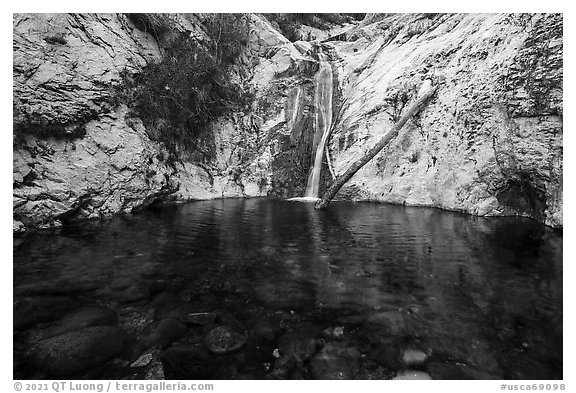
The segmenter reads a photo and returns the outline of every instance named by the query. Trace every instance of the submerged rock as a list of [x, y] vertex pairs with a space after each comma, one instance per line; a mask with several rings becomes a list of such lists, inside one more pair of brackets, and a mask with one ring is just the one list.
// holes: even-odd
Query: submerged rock
[[314, 356], [310, 361], [309, 367], [312, 377], [316, 379], [340, 379], [344, 380], [353, 379], [359, 371], [359, 366], [360, 354], [356, 348], [349, 346], [343, 342], [329, 342], [317, 353]]
[[141, 301], [150, 298], [150, 293], [149, 289], [145, 286], [141, 285], [133, 285], [118, 293], [113, 295], [113, 299], [123, 303], [128, 303], [132, 302]]
[[153, 358], [153, 354], [151, 353], [146, 353], [138, 358], [137, 360], [130, 364], [130, 367], [142, 367], [146, 366], [151, 362]]
[[325, 340], [317, 337], [319, 330], [318, 326], [311, 324], [302, 324], [293, 331], [287, 333], [281, 337], [280, 337], [278, 345], [279, 352], [282, 357], [291, 358], [295, 359], [300, 362], [304, 361], [310, 358], [325, 345]]
[[83, 371], [100, 364], [113, 357], [119, 355], [126, 349], [127, 339], [126, 333], [117, 327], [99, 326], [82, 329], [45, 339], [38, 342], [30, 349], [27, 356], [30, 363], [35, 367], [51, 376], [58, 377], [70, 375]]
[[267, 340], [271, 341], [278, 337], [281, 332], [280, 324], [268, 318], [261, 317], [254, 323], [253, 327], [250, 332], [253, 336], [265, 338]]
[[226, 326], [219, 326], [210, 330], [204, 337], [204, 343], [207, 349], [213, 353], [220, 354], [231, 352], [240, 349], [246, 342], [247, 338], [243, 335], [236, 332], [230, 327]]
[[200, 313], [195, 312], [186, 314], [183, 318], [184, 322], [189, 323], [200, 325], [207, 325], [212, 324], [216, 321], [216, 317], [217, 317], [215, 313], [210, 313], [204, 312]]
[[392, 379], [392, 372], [385, 368], [379, 366], [375, 369], [371, 370], [372, 369], [362, 369], [360, 374], [357, 377], [357, 379], [366, 380], [387, 380]]
[[406, 328], [405, 318], [401, 311], [382, 311], [369, 316], [367, 323], [377, 325], [381, 331], [380, 335], [394, 336], [402, 333]]
[[227, 310], [219, 310], [215, 312], [218, 324], [224, 325], [231, 328], [235, 331], [246, 335], [248, 331], [245, 325], [231, 312]]
[[209, 351], [206, 347], [203, 342], [194, 344], [184, 344], [176, 343], [162, 352], [161, 358], [167, 378], [187, 379], [212, 378], [214, 374], [214, 368], [221, 364], [222, 358]]
[[20, 296], [25, 296], [48, 295], [48, 296], [59, 295], [65, 296], [67, 295], [84, 294], [99, 288], [98, 282], [89, 278], [76, 278], [72, 279], [62, 279], [48, 280], [41, 282], [22, 285], [14, 288], [14, 293]]
[[270, 379], [289, 379], [289, 376], [292, 370], [296, 367], [297, 363], [295, 359], [291, 357], [285, 356], [279, 356], [274, 360], [273, 370], [266, 376]]
[[153, 322], [144, 329], [140, 336], [140, 345], [145, 349], [158, 345], [164, 348], [167, 347], [175, 341], [183, 337], [187, 330], [186, 325], [177, 319], [172, 318], [162, 319], [162, 320]]
[[344, 327], [340, 326], [336, 327], [332, 327], [324, 329], [321, 334], [322, 337], [329, 340], [343, 340], [346, 338], [345, 333]]
[[398, 373], [396, 377], [392, 378], [395, 380], [432, 380], [431, 376], [425, 372], [412, 370], [405, 370], [407, 371], [402, 371]]
[[391, 340], [390, 344], [386, 344], [377, 346], [371, 349], [367, 355], [368, 359], [372, 360], [377, 363], [386, 368], [394, 370], [401, 368], [402, 364], [399, 358], [399, 350], [395, 344]]
[[106, 308], [95, 306], [90, 306], [79, 309], [57, 321], [48, 327], [39, 331], [39, 336], [43, 339], [93, 326], [115, 326], [118, 322], [118, 317], [115, 311]]
[[434, 379], [445, 380], [483, 380], [502, 379], [502, 377], [469, 366], [457, 364], [436, 362], [430, 362], [426, 367], [428, 372]]
[[164, 380], [165, 378], [164, 368], [162, 362], [156, 360], [152, 360], [152, 362], [148, 367], [146, 371], [144, 379], [148, 380]]
[[210, 359], [213, 355], [208, 351], [203, 343], [199, 343], [197, 344], [173, 345], [166, 349], [162, 354], [162, 359], [169, 363], [177, 365], [184, 365], [188, 363], [192, 363], [198, 361], [204, 361]]
[[141, 355], [140, 357], [130, 364], [130, 368], [134, 370], [139, 379], [152, 380], [161, 380], [165, 379], [164, 367], [161, 360], [160, 354], [161, 350], [160, 347], [154, 347], [146, 353]]
[[18, 330], [31, 327], [38, 323], [52, 321], [61, 317], [80, 306], [81, 302], [76, 297], [70, 296], [30, 296], [14, 301], [14, 329]]
[[401, 358], [403, 363], [407, 366], [419, 365], [423, 363], [426, 359], [429, 356], [422, 351], [417, 349], [405, 349], [402, 353]]

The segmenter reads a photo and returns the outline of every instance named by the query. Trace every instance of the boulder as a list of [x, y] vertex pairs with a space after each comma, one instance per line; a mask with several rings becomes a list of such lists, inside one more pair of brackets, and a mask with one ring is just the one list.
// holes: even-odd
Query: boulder
[[216, 320], [217, 316], [215, 313], [203, 312], [192, 312], [184, 314], [183, 319], [184, 322], [193, 324], [202, 325], [206, 325], [213, 324]]
[[47, 295], [29, 296], [21, 298], [17, 298], [14, 303], [14, 318], [13, 322], [15, 331], [17, 330], [29, 328], [39, 323], [53, 321], [65, 315], [80, 306], [81, 302], [73, 296], [57, 295], [59, 296]]
[[127, 336], [125, 332], [117, 327], [103, 326], [94, 326], [59, 335], [39, 341], [29, 351], [27, 357], [29, 362], [36, 368], [54, 377], [68, 376], [89, 369], [123, 353], [126, 348]]
[[50, 325], [44, 329], [41, 330], [39, 336], [44, 339], [93, 326], [115, 326], [118, 322], [118, 317], [115, 311], [106, 308], [95, 306], [88, 306], [76, 310]]
[[310, 361], [309, 367], [311, 375], [314, 379], [333, 379], [346, 380], [353, 379], [359, 371], [360, 363], [359, 361], [361, 356], [357, 349], [349, 346], [343, 342], [328, 342]]
[[218, 354], [226, 353], [238, 350], [246, 343], [247, 339], [245, 336], [233, 330], [231, 327], [222, 325], [223, 326], [218, 326], [212, 329], [205, 335], [204, 340], [205, 347], [211, 352]]
[[25, 232], [26, 229], [24, 224], [21, 221], [13, 220], [13, 233], [20, 233]]
[[404, 365], [409, 366], [419, 365], [423, 363], [427, 359], [428, 355], [421, 350], [417, 349], [404, 349], [401, 355], [401, 359]]
[[184, 336], [187, 330], [186, 325], [178, 319], [172, 318], [168, 318], [150, 323], [140, 335], [140, 344], [145, 349], [150, 348], [159, 344], [163, 349], [167, 347], [175, 341]]

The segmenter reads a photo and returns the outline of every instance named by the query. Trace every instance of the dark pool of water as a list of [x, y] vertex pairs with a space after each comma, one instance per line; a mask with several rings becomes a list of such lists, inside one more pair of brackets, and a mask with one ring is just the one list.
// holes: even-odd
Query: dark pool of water
[[[562, 233], [521, 218], [479, 218], [431, 209], [364, 203], [334, 203], [325, 211], [314, 211], [312, 204], [268, 199], [243, 199], [196, 202], [118, 217], [103, 224], [63, 229], [59, 234], [38, 234], [14, 241], [14, 378], [48, 378], [64, 374], [69, 378], [150, 378], [161, 376], [178, 379], [215, 378], [391, 378], [409, 370], [438, 379], [562, 379]], [[226, 349], [240, 342], [238, 349], [223, 353], [209, 352], [207, 340], [214, 328], [224, 325], [235, 334], [216, 344]], [[119, 326], [102, 334], [88, 333], [91, 325]], [[131, 364], [144, 353], [150, 356], [140, 367]], [[90, 355], [73, 352], [79, 346]], [[72, 366], [61, 358], [74, 358]]]

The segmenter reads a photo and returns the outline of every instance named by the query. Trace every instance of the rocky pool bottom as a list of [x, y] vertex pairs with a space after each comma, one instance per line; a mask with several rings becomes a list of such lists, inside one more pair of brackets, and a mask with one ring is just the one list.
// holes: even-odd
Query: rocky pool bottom
[[73, 379], [395, 379], [562, 379], [562, 233], [520, 218], [479, 218], [431, 209], [364, 203], [335, 203], [324, 211], [316, 211], [310, 203], [268, 199], [210, 200], [164, 207], [134, 215], [123, 215], [101, 224], [66, 227], [56, 234], [36, 234], [14, 239], [14, 379], [68, 378]]

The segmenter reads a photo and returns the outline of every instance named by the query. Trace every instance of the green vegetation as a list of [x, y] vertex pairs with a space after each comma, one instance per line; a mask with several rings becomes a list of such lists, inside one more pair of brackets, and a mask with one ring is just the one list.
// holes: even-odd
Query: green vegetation
[[323, 30], [330, 28], [331, 25], [337, 25], [356, 20], [362, 20], [366, 14], [352, 13], [347, 14], [339, 13], [271, 13], [265, 15], [270, 21], [274, 25], [279, 29], [286, 38], [293, 42], [301, 39], [299, 30], [302, 25], [306, 25]]
[[391, 113], [392, 121], [397, 122], [400, 118], [402, 113], [406, 105], [412, 98], [418, 92], [416, 87], [413, 83], [407, 82], [399, 84], [389, 91], [387, 96], [384, 100], [389, 106]]
[[170, 44], [166, 47], [161, 61], [150, 63], [135, 75], [124, 74], [123, 98], [138, 117], [142, 119], [151, 138], [163, 142], [172, 153], [183, 150], [199, 152], [207, 158], [213, 154], [200, 141], [206, 137], [205, 132], [212, 121], [234, 110], [240, 110], [252, 101], [252, 96], [230, 77], [230, 66], [241, 53], [247, 42], [249, 30], [247, 17], [240, 14], [221, 14], [209, 16], [203, 23], [205, 35], [209, 38], [200, 42], [186, 33], [179, 32], [173, 28], [174, 22], [168, 14], [130, 14], [129, 17], [137, 28], [152, 34], [160, 41], [167, 33], [171, 34]]

